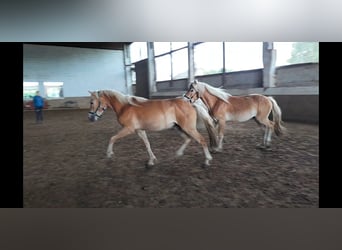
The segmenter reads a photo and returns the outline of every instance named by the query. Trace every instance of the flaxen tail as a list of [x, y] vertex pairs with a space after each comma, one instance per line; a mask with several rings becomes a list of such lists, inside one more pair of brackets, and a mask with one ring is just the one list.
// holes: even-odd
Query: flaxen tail
[[282, 114], [281, 110], [279, 106], [274, 98], [269, 96], [268, 98], [271, 100], [272, 104], [272, 110], [274, 126], [274, 131], [277, 136], [281, 136], [284, 132], [286, 127], [282, 126]]
[[208, 111], [204, 105], [200, 102], [196, 101], [197, 102], [192, 103], [196, 110], [198, 115], [202, 120], [203, 121], [209, 136], [209, 142], [210, 148], [217, 148], [218, 146], [218, 141], [217, 130], [214, 123], [213, 118], [209, 115]]

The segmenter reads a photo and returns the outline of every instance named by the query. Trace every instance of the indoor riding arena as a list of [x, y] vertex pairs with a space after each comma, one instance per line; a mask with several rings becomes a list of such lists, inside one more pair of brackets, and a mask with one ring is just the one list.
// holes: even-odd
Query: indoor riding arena
[[[213, 50], [218, 53], [222, 47], [229, 51], [230, 43], [165, 43], [24, 43], [23, 160], [24, 207], [29, 208], [319, 208], [319, 148], [318, 105], [318, 60], [277, 64], [285, 44], [296, 50], [296, 44], [270, 42], [250, 43], [241, 43], [241, 50], [248, 50], [254, 44], [261, 52], [256, 55], [261, 65], [245, 69], [236, 69], [228, 65], [218, 66], [221, 71], [215, 72], [203, 63], [200, 51]], [[157, 159], [155, 166], [146, 167], [149, 156], [143, 140], [135, 133], [118, 140], [113, 147], [114, 155], [108, 159], [106, 154], [109, 141], [121, 128], [114, 111], [109, 107], [95, 123], [87, 119], [90, 108], [90, 95], [88, 91], [114, 89], [126, 95], [133, 95], [153, 99], [162, 99], [180, 97], [187, 91], [189, 83], [195, 79], [225, 89], [232, 95], [243, 95], [256, 93], [274, 97], [281, 109], [283, 125], [286, 129], [282, 136], [273, 135], [270, 148], [266, 150], [256, 146], [263, 141], [264, 131], [253, 119], [243, 122], [227, 121], [222, 152], [213, 153], [209, 167], [202, 167], [205, 157], [201, 145], [192, 139], [182, 156], [176, 156], [176, 152], [184, 141], [176, 127], [160, 131], [146, 131], [153, 152]], [[188, 61], [182, 71], [180, 61], [175, 60], [169, 74], [159, 73], [162, 56], [176, 57], [183, 53]], [[37, 123], [32, 98], [37, 90], [45, 100], [42, 123]], [[202, 121], [198, 118], [197, 129], [209, 145], [208, 134]], [[308, 50], [314, 54], [316, 50], [309, 50], [317, 43], [307, 43]], [[221, 53], [227, 58], [219, 61], [229, 61], [228, 54]]]

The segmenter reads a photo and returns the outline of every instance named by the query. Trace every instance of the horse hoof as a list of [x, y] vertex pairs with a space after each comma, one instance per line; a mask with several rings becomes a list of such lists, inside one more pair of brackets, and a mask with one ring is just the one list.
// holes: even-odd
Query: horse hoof
[[266, 151], [272, 151], [272, 148], [269, 146], [261, 145], [257, 145], [256, 147], [261, 150]]
[[146, 170], [151, 169], [153, 169], [151, 168], [155, 165], [153, 164], [151, 164], [147, 162], [145, 165], [145, 169], [148, 169]]
[[215, 149], [211, 149], [210, 152], [210, 153], [215, 154], [222, 152], [222, 150]]
[[178, 158], [184, 155], [183, 153], [178, 153], [178, 151], [175, 155], [177, 159]]
[[208, 164], [203, 163], [201, 167], [206, 170], [208, 170], [210, 167], [210, 165]]
[[145, 169], [148, 170], [152, 169], [153, 165], [151, 165], [145, 164]]

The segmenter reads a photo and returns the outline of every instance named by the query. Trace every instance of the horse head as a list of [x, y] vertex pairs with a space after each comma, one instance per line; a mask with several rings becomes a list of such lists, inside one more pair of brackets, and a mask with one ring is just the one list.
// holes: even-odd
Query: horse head
[[98, 120], [103, 114], [107, 107], [107, 106], [101, 94], [101, 91], [87, 91], [89, 92], [91, 96], [90, 105], [90, 109], [88, 113], [88, 119], [93, 122]]
[[191, 102], [189, 103], [194, 103], [196, 101], [200, 98], [200, 96], [198, 88], [198, 82], [196, 79], [195, 81], [189, 84], [189, 87], [187, 91], [183, 96], [186, 98]]

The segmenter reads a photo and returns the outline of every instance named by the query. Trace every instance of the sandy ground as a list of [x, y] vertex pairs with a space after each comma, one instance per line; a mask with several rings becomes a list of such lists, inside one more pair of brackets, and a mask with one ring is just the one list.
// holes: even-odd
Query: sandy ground
[[[319, 162], [318, 125], [285, 123], [287, 134], [282, 137], [273, 137], [272, 151], [259, 150], [256, 146], [262, 139], [263, 131], [253, 120], [243, 123], [229, 123], [225, 133], [224, 149], [222, 153], [213, 154], [210, 169], [201, 168], [204, 158], [201, 146], [194, 141], [191, 142], [182, 157], [175, 157], [175, 152], [184, 141], [174, 129], [147, 133], [152, 149], [158, 160], [157, 165], [150, 169], [145, 168], [148, 155], [142, 140], [136, 135], [131, 135], [118, 141], [114, 146], [114, 157], [110, 159], [106, 158], [106, 151], [109, 139], [119, 130], [120, 126], [117, 122], [114, 112], [108, 109], [100, 121], [92, 123], [87, 120], [88, 110], [65, 110], [51, 111], [45, 110], [43, 124], [35, 124], [34, 112], [25, 110], [23, 120], [24, 136], [23, 140], [24, 180], [24, 207], [55, 208], [109, 207], [116, 208], [318, 208], [319, 187], [318, 182]], [[199, 132], [207, 139], [206, 131], [199, 125]]]

